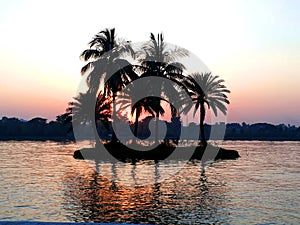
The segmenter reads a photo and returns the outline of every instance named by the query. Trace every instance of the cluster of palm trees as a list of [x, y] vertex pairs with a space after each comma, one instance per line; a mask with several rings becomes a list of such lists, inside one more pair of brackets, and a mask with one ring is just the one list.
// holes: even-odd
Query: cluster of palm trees
[[[164, 38], [162, 34], [155, 36], [151, 32], [150, 41], [146, 43], [137, 50], [134, 50], [130, 42], [122, 40], [116, 38], [115, 29], [105, 29], [97, 34], [89, 44], [89, 49], [82, 51], [81, 58], [86, 62], [81, 71], [82, 75], [87, 74], [86, 82], [88, 87], [88, 91], [75, 97], [73, 102], [70, 102], [66, 113], [68, 118], [72, 118], [73, 123], [83, 124], [93, 121], [97, 124], [101, 121], [105, 123], [111, 120], [116, 120], [116, 112], [126, 106], [131, 106], [131, 114], [135, 115], [134, 130], [134, 135], [137, 136], [138, 130], [138, 121], [143, 112], [147, 112], [156, 118], [155, 133], [155, 141], [158, 142], [158, 126], [159, 116], [163, 115], [166, 109], [163, 106], [162, 101], [166, 101], [166, 104], [170, 106], [172, 116], [180, 116], [181, 113], [186, 113], [194, 107], [194, 116], [199, 109], [200, 113], [200, 119], [199, 123], [201, 135], [201, 142], [206, 145], [206, 138], [204, 132], [204, 123], [206, 111], [206, 106], [212, 109], [216, 116], [219, 109], [225, 115], [227, 109], [225, 104], [229, 104], [228, 98], [226, 94], [230, 92], [223, 83], [225, 81], [209, 73], [201, 73], [185, 74], [185, 66], [177, 59], [189, 56], [189, 51], [178, 47], [171, 48], [164, 42]], [[163, 84], [158, 84], [154, 82], [148, 84], [149, 96], [145, 97], [141, 99], [133, 105], [129, 95], [118, 95], [127, 85], [139, 79], [148, 77], [158, 77], [167, 79], [174, 83], [174, 89], [186, 91], [194, 104], [189, 104], [178, 95], [178, 99], [181, 101], [181, 108], [177, 110], [174, 106], [168, 99], [168, 93]], [[157, 89], [167, 98], [158, 97], [151, 95], [151, 90]], [[118, 141], [113, 131], [112, 141]], [[98, 136], [97, 127], [94, 133]]]

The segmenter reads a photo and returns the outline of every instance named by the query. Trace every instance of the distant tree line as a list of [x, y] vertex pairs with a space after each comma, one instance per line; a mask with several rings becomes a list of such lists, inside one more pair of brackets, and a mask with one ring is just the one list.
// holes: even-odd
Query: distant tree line
[[3, 117], [0, 121], [0, 140], [49, 140], [64, 141], [69, 139], [73, 140], [72, 134], [68, 132], [68, 125], [63, 123], [63, 122], [58, 120], [47, 123], [47, 119], [37, 117], [27, 121], [16, 118], [11, 118]]
[[240, 140], [283, 140], [300, 141], [300, 126], [298, 127], [289, 124], [287, 125], [283, 124], [275, 125], [267, 123], [259, 123], [251, 124], [241, 123], [243, 124], [236, 123], [232, 123], [226, 125], [225, 139]]
[[[16, 118], [3, 117], [0, 121], [0, 140], [43, 140], [66, 141], [75, 141], [72, 129], [72, 122], [67, 123], [58, 115], [56, 121], [47, 122], [47, 119], [38, 117], [32, 119], [28, 121]], [[221, 130], [225, 129], [225, 140], [275, 140], [300, 141], [300, 126], [280, 124], [276, 125], [265, 123], [246, 124], [246, 123], [238, 124], [240, 123], [218, 123], [214, 125], [205, 124], [204, 128], [208, 138], [211, 139], [210, 135], [212, 127], [221, 129], [214, 129], [217, 130]], [[201, 137], [198, 124], [194, 123], [190, 123], [189, 126], [182, 126], [182, 123], [179, 117], [173, 117], [171, 122], [161, 121], [166, 123], [167, 130], [165, 140], [174, 140], [183, 139], [187, 140], [191, 139], [191, 131], [195, 131]], [[139, 121], [139, 130], [134, 131], [134, 123], [130, 123], [127, 121], [122, 122], [124, 127], [129, 125], [133, 133], [136, 132], [138, 138], [145, 139], [149, 137], [151, 133], [148, 125], [153, 117], [149, 116]], [[99, 124], [99, 128], [100, 132], [99, 135], [101, 139], [111, 139], [113, 132], [111, 121], [107, 124], [109, 125]], [[88, 139], [93, 132], [87, 124], [86, 135], [83, 139]], [[127, 133], [121, 134], [126, 138]]]

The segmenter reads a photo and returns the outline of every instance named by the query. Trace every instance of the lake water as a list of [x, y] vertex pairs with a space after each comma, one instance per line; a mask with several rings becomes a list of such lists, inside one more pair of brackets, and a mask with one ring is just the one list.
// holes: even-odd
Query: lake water
[[[300, 224], [300, 142], [223, 141], [222, 146], [239, 151], [241, 158], [234, 160], [220, 161], [207, 166], [203, 171], [199, 162], [186, 163], [175, 161], [164, 162], [157, 164], [150, 162], [140, 162], [135, 165], [118, 163], [112, 164], [107, 162], [97, 163], [90, 161], [75, 160], [71, 155], [79, 147], [74, 143], [38, 142], [23, 141], [19, 142], [0, 142], [1, 157], [0, 162], [0, 221], [36, 221], [77, 222], [81, 221], [100, 222], [119, 222], [165, 224], [195, 224], [199, 223], [216, 224]], [[177, 174], [165, 180], [161, 179], [164, 171], [179, 171]], [[141, 181], [148, 181], [146, 186], [141, 186]]]

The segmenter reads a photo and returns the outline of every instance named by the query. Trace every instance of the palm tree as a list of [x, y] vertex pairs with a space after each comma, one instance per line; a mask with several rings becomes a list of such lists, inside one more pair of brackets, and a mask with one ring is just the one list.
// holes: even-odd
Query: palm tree
[[132, 54], [130, 55], [134, 56], [134, 52], [131, 46], [129, 41], [124, 41], [116, 40], [115, 34], [115, 30], [114, 28], [112, 29], [106, 29], [102, 31], [95, 35], [95, 37], [89, 42], [89, 46], [90, 48], [83, 51], [80, 56], [83, 60], [88, 62], [83, 68], [82, 66], [81, 73], [83, 74], [93, 67], [93, 62], [94, 62], [102, 58], [115, 58], [128, 54]]
[[[115, 36], [115, 29], [108, 29], [99, 32], [93, 39], [90, 43], [90, 48], [82, 52], [81, 58], [89, 62], [81, 69], [82, 75], [88, 71], [92, 70], [87, 78], [87, 83], [90, 90], [95, 93], [99, 93], [100, 82], [104, 80], [104, 96], [112, 96], [113, 112], [112, 118], [114, 119], [115, 114], [116, 110], [116, 106], [115, 102], [117, 93], [119, 91], [128, 83], [133, 79], [135, 79], [138, 75], [134, 72], [133, 67], [126, 59], [122, 58], [123, 56], [128, 55], [135, 57], [134, 52], [130, 44], [130, 42], [126, 41], [117, 40]], [[115, 135], [113, 132], [113, 140], [117, 140]]]
[[205, 104], [212, 109], [216, 117], [219, 109], [225, 116], [227, 112], [226, 104], [230, 103], [226, 94], [224, 93], [230, 93], [226, 86], [222, 84], [224, 81], [223, 79], [219, 79], [219, 76], [214, 76], [210, 73], [194, 73], [188, 76], [187, 76], [184, 83], [186, 87], [189, 91], [189, 93], [195, 105], [194, 116], [195, 116], [197, 110], [200, 109], [200, 123], [199, 123], [201, 135], [201, 140], [202, 144], [206, 145], [206, 140], [204, 130], [204, 123], [206, 112]]
[[155, 117], [155, 111], [159, 111], [160, 114], [164, 114], [164, 110], [160, 105], [160, 109], [156, 109], [157, 105], [154, 103], [157, 103], [156, 97], [147, 97], [143, 98], [138, 101], [133, 105], [132, 104], [132, 100], [130, 96], [130, 94], [125, 91], [122, 95], [119, 96], [118, 104], [120, 105], [120, 110], [126, 110], [129, 106], [131, 109], [131, 113], [132, 117], [135, 113], [134, 132], [133, 131], [134, 135], [136, 138], [138, 134], [138, 127], [139, 119], [142, 113], [146, 112], [152, 115], [152, 117]]
[[[115, 123], [117, 121], [115, 117], [116, 115], [116, 105], [117, 105], [116, 101], [117, 93], [122, 90], [122, 88], [126, 86], [126, 84], [130, 83], [130, 81], [137, 79], [138, 75], [134, 72], [133, 67], [132, 65], [126, 65], [127, 63], [123, 61], [123, 63], [121, 59], [115, 59], [113, 63], [114, 67], [118, 66], [118, 69], [114, 69], [112, 70], [117, 71], [105, 82], [104, 86], [104, 90], [105, 96], [112, 96], [112, 103], [113, 105], [112, 118]], [[113, 142], [117, 141], [117, 138], [114, 132], [113, 133], [112, 140]], [[122, 62], [123, 64], [125, 66], [122, 66]], [[113, 125], [115, 125], [114, 122]]]
[[[189, 55], [188, 51], [184, 49], [180, 48], [171, 49], [167, 47], [162, 34], [158, 34], [157, 39], [155, 37], [153, 33], [151, 33], [149, 42], [143, 46], [141, 51], [139, 52], [140, 58], [141, 67], [139, 67], [142, 72], [141, 77], [145, 77], [154, 76], [166, 78], [176, 82], [178, 78], [182, 78], [182, 73], [184, 68], [183, 64], [175, 61], [179, 57], [184, 57]], [[154, 98], [151, 100], [153, 105], [154, 103], [156, 121], [155, 130], [156, 135], [155, 142], [158, 143], [158, 122], [160, 113], [161, 105], [161, 98]], [[157, 86], [157, 84], [149, 83], [149, 89], [156, 90], [160, 92], [164, 92], [164, 90], [166, 95], [171, 90], [165, 91], [163, 86]]]
[[[99, 144], [98, 136], [98, 123], [102, 121], [106, 127], [110, 118], [111, 105], [111, 101], [108, 99], [100, 92], [96, 99], [94, 95], [90, 90], [86, 93], [79, 93], [79, 95], [73, 99], [76, 101], [69, 102], [69, 106], [66, 110], [66, 120], [72, 120], [72, 124], [76, 126], [89, 124], [94, 121], [96, 123], [93, 127], [93, 130], [96, 141], [96, 145]], [[95, 103], [94, 105], [91, 103]]]
[[131, 115], [133, 115], [135, 111], [135, 117], [134, 130], [134, 134], [136, 138], [138, 134], [138, 124], [139, 118], [143, 111], [149, 113], [154, 117], [155, 108], [154, 108], [152, 104], [151, 99], [146, 97], [147, 98], [144, 98], [139, 101], [132, 106]]
[[115, 28], [111, 29], [107, 29], [98, 33], [89, 44], [90, 48], [83, 51], [80, 57], [84, 60], [88, 62], [81, 70], [81, 73], [84, 74], [88, 71], [93, 70], [89, 74], [87, 78], [87, 83], [90, 89], [98, 91], [100, 82], [103, 78], [104, 81], [106, 75], [112, 75], [108, 73], [113, 72], [113, 76], [107, 82], [107, 88], [105, 94], [109, 94], [108, 92], [112, 91], [114, 93], [119, 90], [122, 82], [128, 82], [131, 77], [135, 75], [132, 70], [131, 64], [127, 60], [122, 58], [123, 56], [128, 55], [135, 57], [135, 54], [133, 50], [129, 41], [117, 40], [115, 36]]

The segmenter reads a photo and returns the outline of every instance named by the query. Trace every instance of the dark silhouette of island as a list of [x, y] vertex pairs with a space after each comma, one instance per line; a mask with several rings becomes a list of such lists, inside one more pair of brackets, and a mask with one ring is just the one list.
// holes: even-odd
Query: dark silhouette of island
[[[14, 118], [3, 117], [0, 120], [0, 140], [23, 140], [44, 141], [48, 140], [59, 141], [75, 141], [72, 129], [72, 122], [66, 123], [62, 121], [60, 116], [57, 116], [57, 120], [48, 122], [47, 119], [38, 117], [32, 119], [27, 121], [13, 117]], [[261, 123], [247, 124], [243, 122], [242, 124], [238, 123], [220, 123], [213, 125], [204, 124], [204, 128], [208, 138], [209, 138], [212, 127], [220, 127], [220, 129], [226, 128], [224, 140], [249, 140], [272, 141], [300, 141], [300, 126], [280, 124], [276, 125], [265, 123]], [[166, 123], [167, 130], [165, 139], [175, 141], [180, 138], [183, 140], [190, 140], [190, 136], [188, 132], [192, 130], [199, 133], [199, 125], [195, 123], [190, 123], [189, 126], [182, 126], [182, 124], [179, 117], [174, 117], [171, 122], [161, 121]], [[139, 122], [137, 136], [140, 139], [147, 139], [150, 135], [149, 122], [154, 117], [148, 116]], [[108, 140], [112, 137], [113, 131], [111, 122], [109, 122], [108, 127], [101, 123], [99, 125], [99, 137], [104, 140]], [[92, 133], [89, 125], [86, 125], [86, 136], [82, 139], [89, 139]], [[131, 128], [132, 132], [134, 132], [134, 123], [127, 122]], [[126, 138], [126, 133], [121, 134]], [[201, 132], [199, 137], [201, 139]]]

